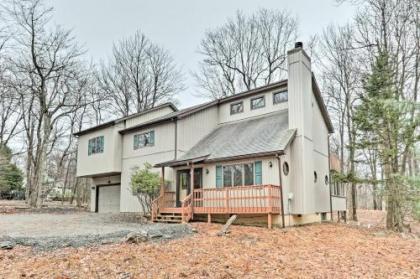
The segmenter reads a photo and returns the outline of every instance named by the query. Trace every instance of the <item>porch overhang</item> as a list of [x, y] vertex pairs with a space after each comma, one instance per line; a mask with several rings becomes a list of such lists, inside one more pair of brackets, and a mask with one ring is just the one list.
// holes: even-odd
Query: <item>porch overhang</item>
[[248, 154], [233, 156], [217, 158], [207, 158], [210, 156], [205, 156], [192, 159], [182, 160], [173, 160], [156, 164], [155, 163], [154, 167], [175, 167], [186, 166], [194, 164], [203, 163], [216, 163], [220, 162], [240, 160], [252, 158], [257, 158], [283, 155], [285, 150], [276, 150], [278, 151], [264, 152], [258, 153]]

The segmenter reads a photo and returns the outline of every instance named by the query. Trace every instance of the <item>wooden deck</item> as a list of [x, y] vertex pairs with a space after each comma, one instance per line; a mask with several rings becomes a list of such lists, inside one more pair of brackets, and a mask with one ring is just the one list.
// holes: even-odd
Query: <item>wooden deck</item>
[[183, 222], [187, 222], [193, 218], [194, 214], [207, 214], [210, 221], [212, 214], [267, 214], [269, 227], [271, 227], [271, 222], [272, 214], [282, 214], [282, 196], [281, 187], [276, 185], [253, 185], [251, 186], [245, 186], [217, 188], [194, 189], [192, 193], [183, 200], [180, 207], [176, 207], [175, 196], [175, 192], [163, 192], [153, 203], [152, 218], [154, 222], [159, 214], [181, 214]]

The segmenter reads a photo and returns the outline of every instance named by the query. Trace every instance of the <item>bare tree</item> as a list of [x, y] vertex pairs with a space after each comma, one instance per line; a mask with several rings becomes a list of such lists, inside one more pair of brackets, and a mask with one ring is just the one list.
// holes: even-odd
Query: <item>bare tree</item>
[[355, 139], [355, 129], [353, 123], [354, 105], [361, 87], [360, 83], [361, 79], [357, 53], [353, 48], [354, 41], [353, 37], [354, 29], [349, 25], [341, 27], [335, 27], [331, 26], [325, 29], [323, 33], [320, 53], [322, 54], [321, 68], [324, 93], [327, 97], [327, 104], [329, 109], [332, 113], [334, 122], [337, 127], [339, 147], [339, 156], [343, 164], [341, 164], [341, 172], [348, 177], [351, 186], [349, 190], [350, 194], [348, 200], [351, 211], [349, 217], [354, 220], [357, 220], [356, 205], [356, 183], [354, 179], [356, 171], [355, 161], [356, 155], [354, 143]]
[[164, 101], [169, 101], [173, 100], [174, 96], [184, 88], [183, 83], [183, 77], [180, 70], [176, 66], [174, 61], [169, 52], [151, 42], [146, 37], [142, 32], [138, 31], [133, 36], [114, 44], [112, 56], [108, 64], [102, 63], [98, 78], [100, 90], [111, 100], [110, 104], [123, 116], [146, 109], [151, 108]]
[[10, 34], [5, 33], [3, 30], [0, 30], [0, 145], [8, 145], [9, 141], [18, 134], [20, 130], [18, 128], [21, 118], [21, 112], [19, 109], [18, 101], [19, 101], [18, 95], [11, 84], [11, 75], [12, 77], [10, 58], [6, 50], [7, 43], [10, 39]]
[[64, 29], [59, 26], [48, 28], [52, 13], [52, 8], [45, 6], [41, 0], [18, 1], [12, 0], [5, 7], [14, 27], [14, 43], [15, 55], [13, 61], [16, 73], [15, 80], [15, 88], [20, 96], [20, 101], [26, 138], [27, 154], [26, 172], [27, 178], [27, 192], [30, 205], [40, 207], [42, 203], [43, 192], [48, 179], [47, 169], [47, 158], [56, 143], [57, 136], [60, 128], [67, 115], [75, 113], [83, 104], [85, 94], [79, 88], [79, 80], [83, 79], [83, 66], [80, 60], [82, 53], [81, 49], [75, 42], [70, 31]]
[[247, 90], [279, 80], [285, 76], [286, 68], [286, 52], [295, 40], [297, 31], [297, 20], [286, 12], [261, 9], [254, 14], [248, 17], [238, 10], [235, 18], [229, 19], [227, 23], [216, 29], [206, 32], [205, 36], [201, 43], [199, 50], [203, 56], [199, 70], [194, 76], [206, 95], [212, 98], [218, 98], [235, 94], [243, 90]]

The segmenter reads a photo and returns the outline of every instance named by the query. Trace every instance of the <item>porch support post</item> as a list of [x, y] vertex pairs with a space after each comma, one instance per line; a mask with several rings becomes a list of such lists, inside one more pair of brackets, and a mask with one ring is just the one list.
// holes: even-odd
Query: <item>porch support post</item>
[[268, 213], [268, 228], [271, 229], [272, 227], [272, 214], [270, 213]]
[[211, 221], [211, 215], [212, 214], [208, 213], [207, 220], [207, 221], [210, 225]]
[[161, 169], [161, 174], [160, 189], [160, 195], [163, 195], [164, 194], [165, 178], [165, 167], [162, 166]]
[[[190, 189], [191, 199], [191, 206], [193, 210], [194, 202], [194, 167], [193, 163], [191, 163], [190, 172], [190, 187], [191, 191]], [[192, 215], [193, 217], [193, 214]]]

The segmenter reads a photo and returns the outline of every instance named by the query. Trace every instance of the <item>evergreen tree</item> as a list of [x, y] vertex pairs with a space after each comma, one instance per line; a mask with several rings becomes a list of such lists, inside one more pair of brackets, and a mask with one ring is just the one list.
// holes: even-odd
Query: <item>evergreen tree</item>
[[10, 196], [14, 192], [22, 190], [23, 182], [23, 173], [15, 164], [11, 163], [11, 159], [12, 155], [10, 148], [4, 145], [0, 145], [0, 197], [5, 196]]
[[401, 158], [405, 150], [412, 149], [416, 140], [412, 132], [419, 124], [418, 113], [414, 122], [410, 114], [416, 104], [408, 102], [402, 99], [394, 83], [393, 70], [389, 62], [389, 55], [385, 52], [381, 52], [377, 56], [371, 72], [366, 78], [364, 85], [364, 93], [361, 97], [361, 103], [357, 106], [354, 120], [358, 131], [356, 144], [356, 148], [376, 150], [379, 156], [379, 160], [382, 165], [384, 172], [385, 194], [387, 205], [387, 228], [399, 231], [403, 230], [403, 223], [406, 212], [406, 205], [410, 195], [416, 186], [408, 183], [409, 179], [405, 176], [404, 167]]

